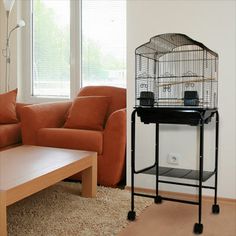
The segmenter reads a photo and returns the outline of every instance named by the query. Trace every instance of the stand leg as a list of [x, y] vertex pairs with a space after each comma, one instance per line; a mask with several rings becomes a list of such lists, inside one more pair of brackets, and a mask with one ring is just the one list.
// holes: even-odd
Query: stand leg
[[154, 202], [158, 204], [162, 202], [162, 199], [160, 195], [159, 194], [159, 123], [156, 123], [156, 132], [155, 153], [155, 157], [156, 173], [156, 196], [154, 200]]
[[203, 230], [203, 224], [201, 223], [202, 209], [202, 185], [203, 167], [203, 159], [204, 141], [204, 122], [205, 121], [201, 120], [200, 129], [200, 154], [199, 171], [199, 185], [198, 202], [198, 207], [199, 205], [198, 212], [198, 223], [195, 223], [194, 228], [194, 233], [199, 234], [201, 234]]
[[131, 120], [131, 211], [128, 212], [128, 214], [127, 219], [132, 221], [135, 220], [136, 216], [136, 212], [134, 210], [134, 180], [135, 162], [135, 116], [136, 112], [135, 109], [132, 113]]
[[219, 114], [217, 110], [216, 113], [216, 127], [215, 144], [215, 189], [214, 200], [214, 204], [212, 206], [212, 213], [215, 214], [219, 214], [220, 210], [219, 205], [217, 203], [217, 194], [218, 178], [218, 151], [219, 135]]

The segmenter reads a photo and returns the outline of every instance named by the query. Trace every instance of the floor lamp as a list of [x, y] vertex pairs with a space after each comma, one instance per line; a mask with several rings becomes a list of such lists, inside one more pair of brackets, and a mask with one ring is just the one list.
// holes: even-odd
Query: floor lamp
[[9, 31], [9, 16], [15, 1], [16, 0], [3, 0], [4, 7], [6, 12], [7, 21], [6, 26], [6, 48], [2, 51], [3, 55], [6, 59], [5, 79], [5, 92], [9, 91], [9, 87], [10, 71], [11, 56], [10, 49], [10, 43], [9, 45], [11, 35], [13, 31], [20, 28], [25, 26], [25, 22], [22, 20], [19, 21], [16, 26]]

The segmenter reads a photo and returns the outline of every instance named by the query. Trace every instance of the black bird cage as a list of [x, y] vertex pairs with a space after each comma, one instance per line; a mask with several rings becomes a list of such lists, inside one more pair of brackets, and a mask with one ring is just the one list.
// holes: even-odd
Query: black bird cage
[[151, 38], [150, 41], [138, 47], [135, 52], [136, 68], [136, 107], [144, 106], [145, 107], [175, 107], [179, 106], [186, 107], [192, 106], [204, 108], [217, 108], [218, 84], [218, 54], [211, 50], [201, 43], [194, 40], [184, 34], [174, 33], [166, 33]]

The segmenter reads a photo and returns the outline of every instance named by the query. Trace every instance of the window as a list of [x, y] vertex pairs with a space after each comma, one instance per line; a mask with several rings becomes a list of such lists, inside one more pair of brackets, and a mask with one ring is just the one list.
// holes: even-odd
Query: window
[[126, 85], [126, 1], [122, 0], [111, 1], [109, 0], [99, 0], [101, 1], [93, 0], [82, 0], [82, 86], [93, 85], [107, 85], [125, 87]]
[[32, 7], [33, 12], [32, 31], [33, 40], [32, 47], [32, 96], [49, 96], [70, 97], [70, 1], [66, 0], [34, 0]]
[[20, 1], [22, 15], [26, 22], [26, 26], [24, 34], [22, 34], [22, 49], [24, 52], [22, 56], [23, 69], [21, 78], [25, 78], [22, 83], [23, 90], [23, 100], [30, 102], [39, 102], [43, 101], [67, 99], [75, 96], [81, 86], [94, 85], [106, 85], [124, 87], [126, 86], [126, 0], [77, 0], [32, 0], [28, 1]]

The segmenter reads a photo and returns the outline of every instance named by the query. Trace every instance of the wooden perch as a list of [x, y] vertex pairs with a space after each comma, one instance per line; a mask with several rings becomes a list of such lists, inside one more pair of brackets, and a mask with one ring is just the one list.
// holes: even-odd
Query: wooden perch
[[172, 82], [170, 83], [158, 84], [158, 87], [163, 87], [168, 86], [166, 87], [179, 84], [182, 84], [189, 83], [187, 84], [192, 83], [203, 82], [215, 80], [215, 78], [206, 78], [204, 79], [198, 79], [186, 81]]

